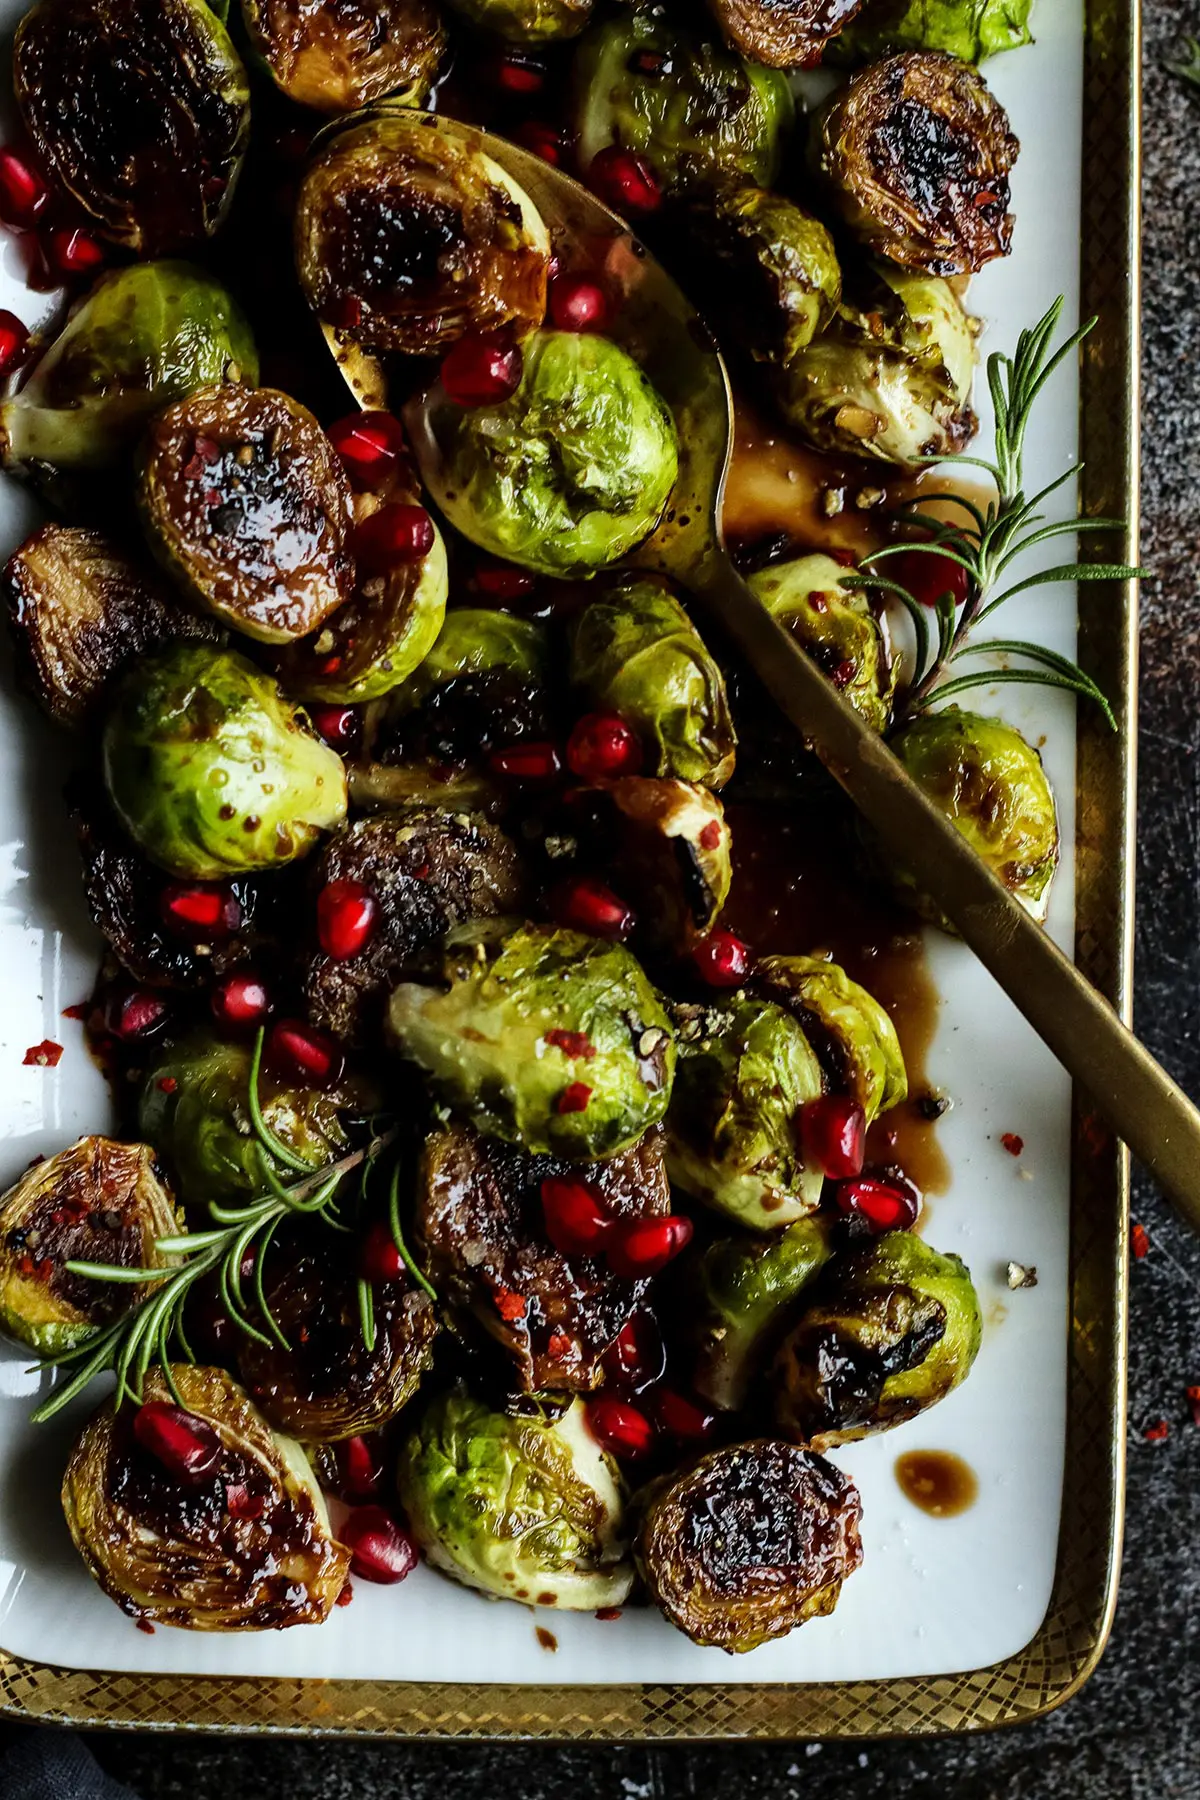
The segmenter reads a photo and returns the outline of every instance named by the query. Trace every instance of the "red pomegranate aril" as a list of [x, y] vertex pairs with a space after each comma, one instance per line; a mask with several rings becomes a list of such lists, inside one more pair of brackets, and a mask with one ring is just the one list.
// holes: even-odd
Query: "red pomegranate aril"
[[517, 142], [551, 166], [561, 166], [566, 154], [567, 144], [562, 134], [545, 122], [532, 120], [523, 123], [515, 134]]
[[699, 942], [693, 950], [693, 960], [702, 978], [708, 985], [718, 988], [737, 988], [747, 979], [752, 965], [752, 957], [748, 946], [731, 932], [719, 927]]
[[333, 1085], [341, 1074], [344, 1060], [341, 1048], [330, 1035], [301, 1021], [283, 1020], [273, 1025], [267, 1038], [267, 1057], [272, 1066], [286, 1077], [319, 1088]]
[[662, 1334], [652, 1313], [644, 1311], [635, 1314], [628, 1320], [601, 1359], [607, 1379], [616, 1386], [637, 1393], [661, 1381], [666, 1365], [666, 1350]]
[[916, 1195], [877, 1179], [862, 1177], [841, 1182], [836, 1191], [837, 1204], [844, 1214], [861, 1218], [877, 1233], [910, 1229], [919, 1215], [920, 1205]]
[[357, 1508], [344, 1520], [338, 1531], [339, 1540], [351, 1551], [351, 1572], [362, 1579], [384, 1585], [395, 1584], [405, 1579], [417, 1565], [418, 1553], [413, 1540], [381, 1506], [372, 1505]]
[[969, 580], [967, 571], [949, 556], [930, 551], [912, 550], [888, 559], [886, 569], [888, 577], [906, 589], [922, 605], [934, 607], [945, 593], [949, 593], [956, 611], [968, 597]]
[[544, 88], [546, 80], [546, 69], [533, 59], [516, 52], [507, 52], [496, 58], [493, 67], [493, 74], [496, 84], [507, 93], [525, 97], [538, 93]]
[[166, 1001], [158, 994], [149, 989], [132, 988], [117, 990], [110, 994], [103, 1010], [105, 1028], [122, 1042], [129, 1043], [147, 1038], [165, 1024], [169, 1010]]
[[352, 880], [340, 879], [329, 882], [320, 892], [317, 903], [318, 935], [321, 946], [326, 954], [335, 960], [346, 960], [358, 954], [372, 938], [378, 924], [379, 909], [376, 900], [362, 884]]
[[261, 1495], [252, 1495], [244, 1483], [227, 1483], [226, 1488], [226, 1504], [229, 1514], [234, 1518], [247, 1521], [253, 1521], [262, 1517], [266, 1509], [266, 1498]]
[[692, 1238], [694, 1228], [690, 1219], [679, 1215], [620, 1221], [606, 1246], [607, 1261], [614, 1274], [629, 1279], [644, 1279], [655, 1275], [680, 1253]]
[[826, 1095], [804, 1105], [800, 1110], [799, 1120], [801, 1145], [806, 1162], [827, 1177], [837, 1180], [861, 1175], [865, 1153], [866, 1119], [862, 1106], [848, 1096]]
[[212, 1473], [219, 1463], [222, 1451], [221, 1439], [206, 1419], [167, 1402], [150, 1402], [140, 1406], [133, 1418], [133, 1432], [138, 1444], [159, 1462], [179, 1481], [198, 1482]]
[[638, 1460], [648, 1455], [654, 1448], [656, 1437], [654, 1426], [642, 1411], [628, 1402], [602, 1393], [587, 1402], [587, 1422], [592, 1435], [601, 1448], [620, 1460]]
[[389, 1223], [378, 1219], [369, 1229], [361, 1246], [359, 1262], [360, 1271], [365, 1279], [375, 1282], [392, 1282], [405, 1277], [405, 1265], [393, 1238]]
[[654, 171], [645, 159], [618, 146], [612, 146], [602, 151], [593, 159], [587, 176], [588, 184], [598, 196], [619, 213], [647, 213], [657, 210], [662, 203], [662, 190]]
[[565, 1254], [593, 1254], [599, 1251], [616, 1223], [592, 1189], [584, 1181], [567, 1177], [548, 1177], [541, 1184], [540, 1190], [547, 1234], [552, 1244]]
[[490, 599], [501, 603], [510, 602], [528, 597], [534, 590], [536, 583], [532, 573], [512, 565], [496, 563], [478, 566], [472, 578], [476, 590]]
[[360, 717], [353, 707], [327, 705], [309, 707], [309, 716], [313, 727], [330, 747], [342, 752], [352, 748], [356, 742], [360, 732]]
[[529, 741], [497, 748], [489, 754], [489, 765], [493, 772], [508, 779], [525, 782], [547, 782], [556, 779], [562, 772], [562, 762], [556, 745], [541, 741]]
[[393, 415], [383, 411], [367, 411], [341, 418], [329, 427], [327, 434], [353, 486], [361, 491], [377, 488], [401, 465], [407, 462], [407, 443], [402, 423]]
[[643, 762], [641, 743], [633, 730], [616, 713], [586, 714], [574, 727], [566, 747], [566, 760], [569, 768], [579, 779], [591, 783], [637, 773]]
[[214, 1017], [220, 1025], [231, 1030], [245, 1030], [255, 1028], [264, 1023], [272, 1011], [272, 1003], [268, 989], [259, 976], [247, 970], [236, 970], [221, 979], [212, 990], [211, 1006]]
[[597, 878], [581, 877], [561, 884], [550, 897], [551, 912], [559, 923], [592, 936], [617, 941], [627, 938], [636, 924], [636, 915], [619, 896]]
[[372, 1499], [379, 1493], [383, 1479], [382, 1459], [369, 1439], [360, 1435], [342, 1441], [336, 1449], [342, 1495], [347, 1502], [360, 1503]]
[[27, 347], [29, 338], [29, 330], [16, 315], [6, 309], [0, 311], [0, 376], [9, 373], [23, 357]]
[[441, 382], [447, 398], [465, 408], [476, 408], [500, 403], [510, 397], [520, 384], [523, 372], [523, 357], [519, 348], [508, 339], [494, 336], [465, 337], [452, 347], [441, 364]]
[[548, 308], [551, 324], [561, 331], [579, 333], [603, 331], [609, 317], [609, 302], [604, 288], [595, 280], [580, 274], [564, 274], [551, 281], [548, 292]]
[[385, 573], [396, 566], [417, 561], [428, 555], [435, 542], [436, 534], [432, 518], [423, 506], [397, 503], [383, 506], [359, 523], [355, 528], [353, 540], [354, 554], [359, 567], [371, 573]]
[[165, 924], [178, 934], [199, 941], [209, 941], [234, 935], [242, 923], [242, 909], [235, 893], [229, 886], [167, 884], [160, 897], [160, 911]]
[[716, 1425], [716, 1413], [706, 1409], [698, 1402], [672, 1388], [663, 1388], [654, 1396], [654, 1411], [657, 1424], [663, 1433], [681, 1441], [703, 1441], [711, 1435]]
[[45, 259], [50, 270], [64, 280], [88, 278], [95, 274], [105, 262], [105, 249], [91, 234], [77, 227], [64, 226], [56, 228], [49, 233], [44, 246]]
[[49, 205], [50, 193], [44, 178], [27, 157], [10, 145], [0, 148], [0, 222], [12, 229], [27, 230], [36, 224]]

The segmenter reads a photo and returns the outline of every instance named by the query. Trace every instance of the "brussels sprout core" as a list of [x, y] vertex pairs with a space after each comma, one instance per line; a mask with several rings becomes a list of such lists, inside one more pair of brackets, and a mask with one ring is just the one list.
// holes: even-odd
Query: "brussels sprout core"
[[749, 577], [749, 584], [775, 619], [796, 637], [808, 654], [877, 732], [884, 733], [889, 725], [897, 671], [891, 660], [882, 629], [864, 590], [844, 586], [847, 571], [829, 556], [813, 555], [771, 566]]
[[241, 0], [248, 37], [279, 88], [294, 101], [327, 113], [348, 112], [389, 95], [417, 106], [426, 101], [447, 39], [433, 0], [326, 0], [315, 6], [308, 0]]

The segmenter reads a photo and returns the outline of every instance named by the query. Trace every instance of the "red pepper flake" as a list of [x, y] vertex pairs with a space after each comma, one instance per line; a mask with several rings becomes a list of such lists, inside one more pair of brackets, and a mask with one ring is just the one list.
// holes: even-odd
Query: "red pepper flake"
[[221, 491], [214, 487], [210, 487], [205, 490], [203, 497], [203, 504], [210, 510], [219, 507], [222, 503], [223, 497]]
[[1163, 1442], [1169, 1435], [1169, 1422], [1165, 1419], [1161, 1419], [1155, 1423], [1145, 1428], [1143, 1435], [1145, 1440], [1149, 1442]]
[[1007, 1132], [1001, 1136], [1001, 1143], [1006, 1152], [1014, 1157], [1018, 1157], [1024, 1152], [1024, 1139], [1015, 1133]]
[[619, 1619], [622, 1615], [622, 1609], [618, 1607], [605, 1607], [597, 1610], [594, 1616], [598, 1621], [607, 1622]]
[[502, 1286], [495, 1289], [494, 1300], [496, 1308], [502, 1318], [510, 1322], [523, 1318], [527, 1309], [527, 1299]]
[[26, 1050], [23, 1059], [23, 1066], [56, 1067], [63, 1053], [63, 1045], [45, 1038], [41, 1043]]
[[151, 1622], [144, 1618], [138, 1618], [136, 1621], [136, 1628], [147, 1635], [155, 1635], [155, 1627]]
[[553, 1360], [561, 1360], [569, 1354], [571, 1347], [571, 1340], [569, 1336], [560, 1332], [555, 1332], [550, 1336], [547, 1346], [547, 1353]]
[[545, 1043], [559, 1049], [570, 1058], [593, 1059], [598, 1052], [585, 1033], [554, 1029], [545, 1034]]
[[344, 1607], [349, 1605], [353, 1599], [353, 1587], [351, 1582], [347, 1580], [337, 1598], [335, 1604], [339, 1607]]
[[158, 1079], [156, 1085], [161, 1092], [169, 1094], [175, 1092], [178, 1086], [177, 1078], [166, 1076]]
[[219, 459], [221, 453], [219, 444], [213, 439], [199, 434], [194, 441], [194, 453], [205, 463], [211, 463]]
[[68, 1019], [81, 1021], [87, 1018], [91, 1010], [91, 1003], [85, 1001], [68, 1007], [63, 1010], [62, 1016]]
[[584, 1083], [575, 1082], [568, 1085], [558, 1097], [556, 1104], [556, 1112], [561, 1115], [585, 1111], [589, 1105], [593, 1089]]
[[1186, 1396], [1189, 1404], [1193, 1424], [1200, 1429], [1200, 1386], [1189, 1386], [1186, 1390]]
[[707, 851], [712, 851], [717, 848], [721, 840], [721, 827], [720, 822], [714, 819], [707, 824], [700, 833], [699, 839], [700, 847]]
[[1131, 1226], [1130, 1235], [1130, 1243], [1132, 1254], [1135, 1260], [1144, 1260], [1150, 1250], [1150, 1238], [1146, 1229], [1141, 1223], [1135, 1223]]
[[228, 1512], [233, 1518], [248, 1521], [260, 1519], [265, 1511], [266, 1502], [263, 1496], [251, 1494], [244, 1483], [229, 1483], [226, 1487], [226, 1503]]

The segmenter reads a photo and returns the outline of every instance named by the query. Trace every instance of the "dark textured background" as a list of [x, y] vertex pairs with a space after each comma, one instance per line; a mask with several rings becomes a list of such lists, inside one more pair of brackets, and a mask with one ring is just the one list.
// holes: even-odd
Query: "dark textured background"
[[[96, 1738], [93, 1746], [106, 1767], [151, 1800], [545, 1800], [704, 1800], [719, 1792], [729, 1800], [862, 1800], [879, 1795], [906, 1800], [1200, 1800], [1200, 1433], [1190, 1419], [1184, 1389], [1200, 1382], [1200, 1245], [1175, 1223], [1147, 1182], [1137, 1180], [1134, 1213], [1150, 1233], [1151, 1249], [1133, 1276], [1128, 1517], [1125, 1568], [1113, 1640], [1098, 1674], [1074, 1702], [1038, 1726], [981, 1738], [860, 1749], [853, 1745], [663, 1749], [447, 1748], [158, 1738]], [[1200, 353], [1200, 95], [1165, 71], [1188, 33], [1200, 33], [1200, 0], [1146, 0], [1144, 559], [1155, 573], [1143, 591], [1137, 1024], [1151, 1049], [1194, 1094], [1200, 1094], [1200, 848], [1197, 843], [1200, 733]], [[1144, 1429], [1163, 1418], [1171, 1428], [1165, 1442], [1146, 1442]]]

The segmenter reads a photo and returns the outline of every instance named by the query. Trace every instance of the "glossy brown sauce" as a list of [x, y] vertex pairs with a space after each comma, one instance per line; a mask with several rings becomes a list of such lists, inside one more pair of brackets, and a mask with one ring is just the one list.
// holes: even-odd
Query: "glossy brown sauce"
[[895, 1465], [896, 1480], [905, 1496], [922, 1511], [939, 1518], [957, 1516], [968, 1510], [978, 1498], [979, 1484], [976, 1474], [964, 1460], [951, 1452], [931, 1450], [910, 1451], [897, 1458]]

